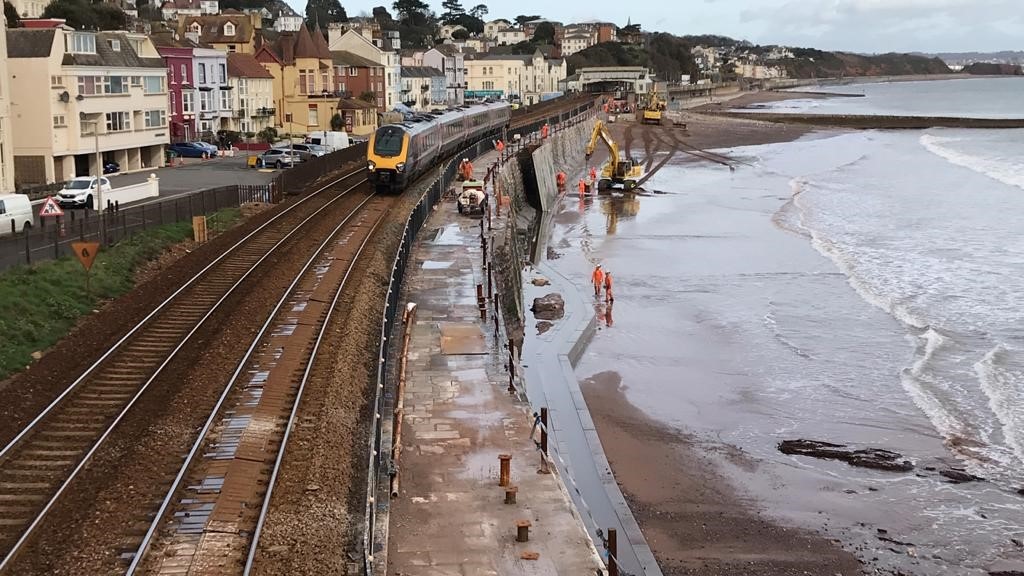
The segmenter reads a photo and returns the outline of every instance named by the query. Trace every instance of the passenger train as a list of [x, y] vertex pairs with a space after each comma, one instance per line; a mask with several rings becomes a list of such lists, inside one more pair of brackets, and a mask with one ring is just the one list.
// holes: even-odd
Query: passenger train
[[400, 192], [438, 162], [488, 134], [496, 134], [510, 122], [512, 107], [507, 103], [485, 103], [432, 113], [421, 114], [402, 122], [381, 126], [372, 136], [367, 147], [367, 165], [370, 172], [370, 181], [378, 191]]

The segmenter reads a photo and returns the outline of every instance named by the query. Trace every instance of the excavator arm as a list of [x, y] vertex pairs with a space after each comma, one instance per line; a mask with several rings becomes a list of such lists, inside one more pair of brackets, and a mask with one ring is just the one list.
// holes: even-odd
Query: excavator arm
[[602, 140], [608, 150], [610, 158], [610, 162], [615, 163], [619, 161], [619, 152], [618, 147], [605, 126], [600, 120], [597, 120], [585, 150], [586, 159], [590, 159], [596, 148], [598, 140]]

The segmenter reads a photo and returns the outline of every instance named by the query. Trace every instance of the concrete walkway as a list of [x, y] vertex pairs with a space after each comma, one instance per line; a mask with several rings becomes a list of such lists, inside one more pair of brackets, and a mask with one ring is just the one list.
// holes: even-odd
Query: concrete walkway
[[[388, 554], [388, 575], [586, 575], [603, 574], [603, 566], [557, 474], [538, 474], [542, 459], [530, 436], [533, 420], [527, 406], [507, 394], [508, 381], [493, 324], [481, 321], [476, 302], [476, 284], [487, 284], [481, 262], [480, 219], [458, 215], [453, 201], [443, 201], [421, 231], [406, 278], [402, 304], [413, 301], [418, 305], [409, 350], [400, 471], [400, 495], [391, 502]], [[517, 487], [516, 504], [504, 504], [505, 490], [499, 486], [499, 454], [511, 454], [511, 484]], [[517, 522], [530, 521], [529, 542], [516, 542]], [[490, 164], [485, 158], [476, 163], [481, 167]]]

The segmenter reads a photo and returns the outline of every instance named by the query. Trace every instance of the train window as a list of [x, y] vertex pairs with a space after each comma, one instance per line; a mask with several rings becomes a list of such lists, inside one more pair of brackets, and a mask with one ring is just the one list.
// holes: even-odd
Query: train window
[[380, 156], [396, 156], [401, 153], [404, 131], [397, 127], [393, 126], [386, 126], [379, 129], [376, 133], [374, 147], [374, 153]]

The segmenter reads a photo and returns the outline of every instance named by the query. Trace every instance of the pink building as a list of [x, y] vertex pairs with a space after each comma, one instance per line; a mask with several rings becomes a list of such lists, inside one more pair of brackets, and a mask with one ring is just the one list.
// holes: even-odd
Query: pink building
[[197, 104], [194, 100], [193, 59], [193, 50], [191, 46], [185, 46], [163, 45], [154, 34], [153, 40], [157, 45], [158, 51], [166, 62], [168, 74], [168, 93], [169, 97], [168, 120], [170, 131], [170, 138], [172, 142], [188, 141], [198, 139], [196, 128], [196, 108]]

